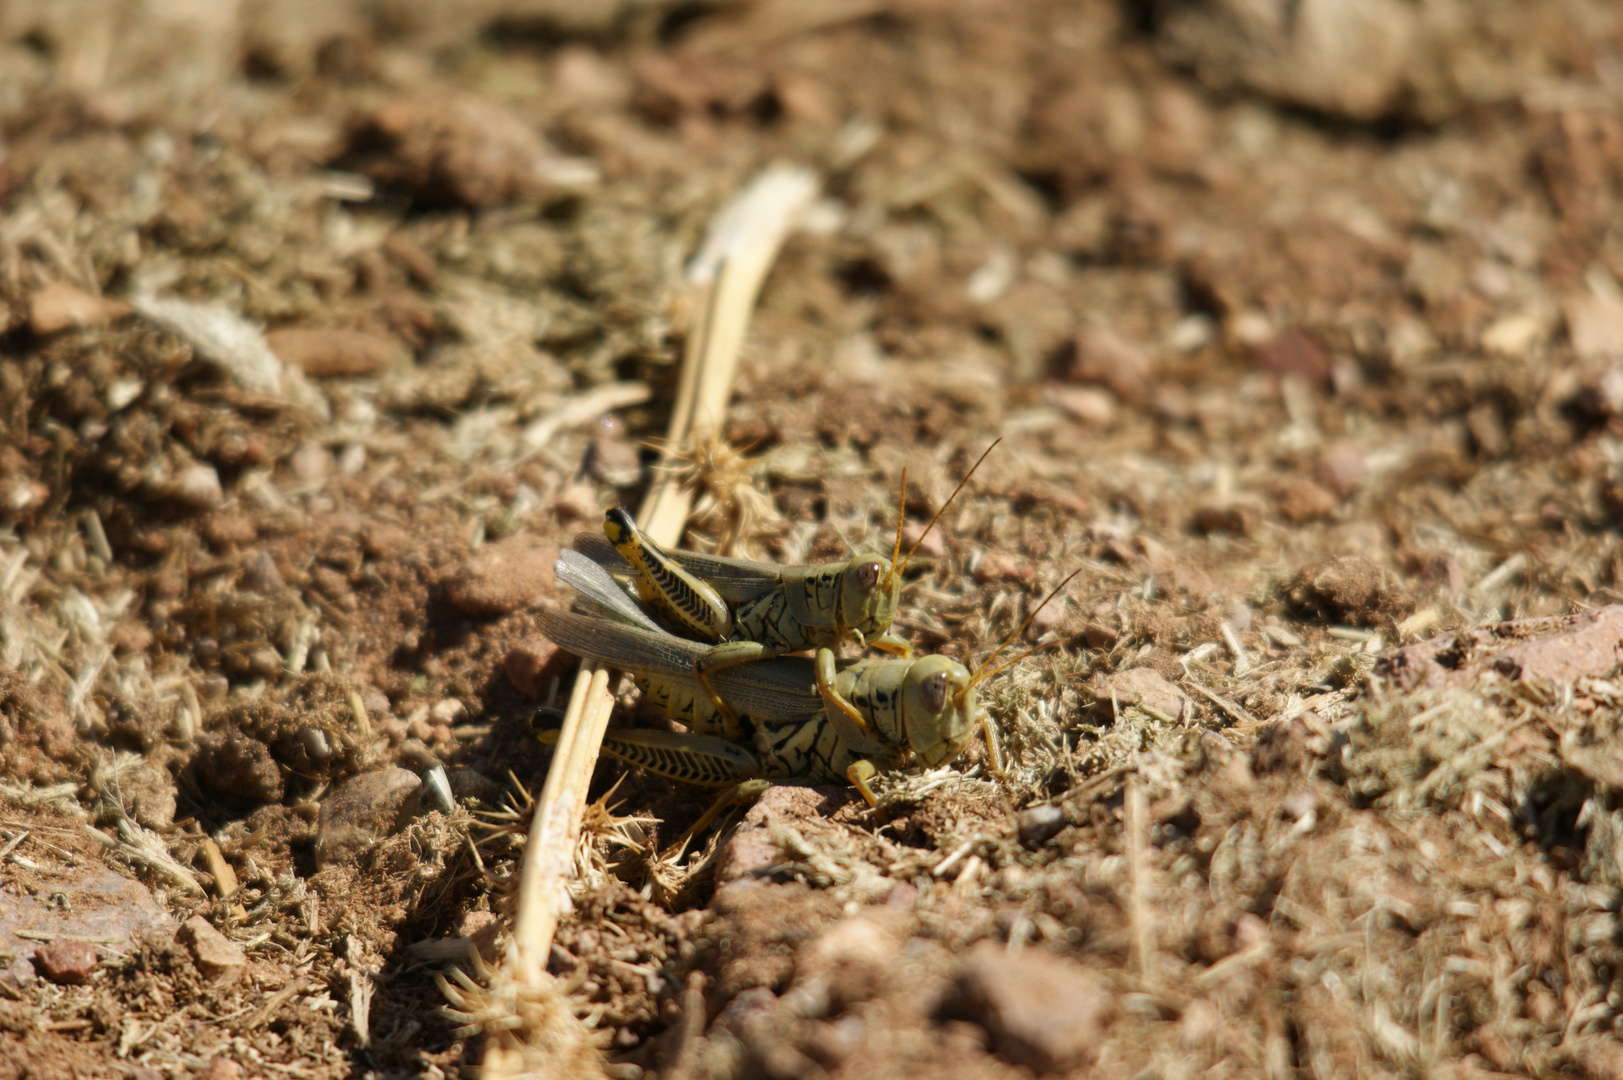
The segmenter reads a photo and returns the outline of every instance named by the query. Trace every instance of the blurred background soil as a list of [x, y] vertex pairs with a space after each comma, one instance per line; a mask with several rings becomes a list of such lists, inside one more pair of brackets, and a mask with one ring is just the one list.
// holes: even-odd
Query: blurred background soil
[[1067, 573], [1083, 570], [1029, 632], [1055, 644], [986, 687], [1012, 764], [995, 779], [979, 742], [948, 769], [886, 778], [884, 824], [845, 788], [778, 788], [704, 837], [685, 864], [657, 860], [706, 799], [605, 761], [575, 894], [549, 965], [588, 1038], [556, 1073], [722, 1077], [1623, 1076], [1623, 767], [1618, 758], [1623, 571], [1623, 14], [1606, 0], [716, 0], [129, 0], [13, 0], [0, 6], [0, 1077], [474, 1076], [484, 1018], [446, 1014], [435, 976], [498, 949], [527, 813], [549, 760], [528, 719], [571, 670], [533, 630], [558, 547], [646, 489], [688, 318], [683, 266], [726, 197], [777, 160], [814, 167], [822, 192], [765, 284], [722, 444], [689, 454], [693, 546], [794, 563], [889, 547], [902, 471], [912, 538], [984, 447], [1005, 437], [920, 549], [898, 625], [921, 649], [984, 658]]

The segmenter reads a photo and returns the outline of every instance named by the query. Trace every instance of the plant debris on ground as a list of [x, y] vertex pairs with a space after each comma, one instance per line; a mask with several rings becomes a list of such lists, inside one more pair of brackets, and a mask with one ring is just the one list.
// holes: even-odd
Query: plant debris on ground
[[[0, 1077], [474, 1076], [485, 1032], [521, 1025], [557, 1075], [700, 1077], [1085, 1076], [1623, 1076], [1623, 543], [1623, 20], [1607, 0], [1140, 2], [678, 3], [20, 0], [0, 6]], [[765, 282], [721, 440], [687, 451], [691, 546], [791, 564], [890, 548], [899, 508], [911, 544], [985, 446], [1004, 437], [912, 560], [897, 626], [918, 648], [981, 661], [1072, 571], [1082, 571], [1026, 632], [1038, 652], [984, 686], [1007, 767], [998, 775], [982, 741], [945, 768], [880, 776], [876, 811], [845, 787], [777, 787], [673, 851], [709, 797], [602, 762], [543, 989], [511, 994], [500, 971], [526, 828], [550, 759], [529, 718], [568, 686], [572, 663], [535, 634], [535, 611], [569, 603], [551, 570], [559, 548], [647, 490], [691, 317], [682, 274], [712, 215], [747, 179], [779, 160], [815, 168], [822, 191]], [[626, 691], [623, 723], [662, 724]]]

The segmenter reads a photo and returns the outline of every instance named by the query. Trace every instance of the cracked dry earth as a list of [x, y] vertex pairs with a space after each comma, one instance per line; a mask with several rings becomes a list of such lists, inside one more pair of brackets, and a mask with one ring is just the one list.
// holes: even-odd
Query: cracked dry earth
[[[605, 761], [549, 969], [568, 1022], [549, 1074], [627, 1078], [1623, 1076], [1623, 765], [1619, 761], [1623, 579], [1623, 19], [1605, 0], [1441, 0], [708, 2], [15, 0], [0, 7], [0, 1077], [471, 1077], [484, 1042], [450, 1013], [436, 978], [501, 954], [530, 798], [550, 763], [529, 719], [573, 668], [535, 629], [535, 612], [569, 602], [552, 578], [556, 551], [646, 490], [691, 312], [682, 269], [725, 199], [773, 161], [814, 168], [820, 193], [764, 285], [721, 442], [689, 453], [690, 546], [792, 564], [890, 547], [899, 486], [909, 544], [991, 439], [1005, 439], [918, 548], [897, 626], [920, 649], [982, 659], [1072, 570], [1082, 571], [1027, 634], [1047, 646], [985, 687], [1009, 767], [994, 777], [981, 741], [945, 769], [883, 777], [880, 816], [843, 787], [779, 787], [705, 832], [677, 862], [655, 858], [699, 816], [704, 796]], [[664, 724], [627, 693], [622, 723]]]

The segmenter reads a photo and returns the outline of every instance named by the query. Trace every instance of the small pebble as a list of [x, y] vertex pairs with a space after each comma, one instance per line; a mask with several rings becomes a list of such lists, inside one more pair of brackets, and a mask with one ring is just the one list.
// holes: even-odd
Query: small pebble
[[1040, 1074], [1074, 1068], [1091, 1061], [1116, 1010], [1110, 990], [1095, 976], [1075, 962], [1034, 948], [1012, 951], [997, 942], [983, 941], [970, 950], [956, 977], [954, 989], [944, 1003], [942, 1013], [949, 1018], [968, 1020], [985, 1028], [993, 1050], [1010, 1063], [1029, 1066]]
[[248, 561], [239, 580], [239, 588], [262, 595], [268, 595], [279, 592], [286, 588], [286, 584], [279, 572], [271, 555], [265, 551], [259, 551]]
[[289, 467], [301, 485], [311, 486], [320, 484], [330, 475], [333, 467], [333, 456], [325, 447], [318, 444], [306, 443], [295, 450], [289, 457]]
[[1021, 841], [1030, 847], [1036, 847], [1052, 837], [1065, 827], [1066, 823], [1061, 807], [1050, 805], [1032, 807], [1021, 811], [1017, 815], [1017, 828]]
[[132, 310], [129, 305], [119, 301], [92, 295], [64, 282], [51, 282], [35, 292], [29, 302], [29, 328], [37, 336], [47, 336], [70, 328], [102, 325], [128, 316]]
[[917, 548], [917, 554], [935, 558], [942, 558], [946, 552], [945, 540], [939, 528], [934, 528], [925, 533], [928, 523], [910, 522], [903, 526], [902, 537], [902, 549], [904, 553]]
[[288, 328], [266, 333], [266, 342], [280, 359], [313, 377], [337, 377], [370, 375], [389, 365], [400, 349], [388, 338], [364, 331], [333, 329]]
[[1092, 326], [1081, 331], [1076, 339], [1074, 356], [1065, 374], [1069, 381], [1100, 384], [1125, 401], [1138, 401], [1144, 398], [1155, 377], [1157, 364], [1154, 355], [1145, 347], [1108, 327]]
[[200, 1076], [198, 1080], [239, 1080], [241, 1073], [240, 1068], [236, 1062], [228, 1058], [216, 1058]]
[[1299, 329], [1288, 329], [1257, 347], [1255, 355], [1257, 370], [1278, 376], [1296, 375], [1317, 387], [1328, 387], [1332, 372], [1330, 354], [1312, 337]]
[[195, 463], [180, 469], [168, 486], [167, 494], [177, 502], [194, 509], [211, 509], [220, 506], [224, 499], [223, 489], [217, 472], [213, 466], [201, 463]]
[[467, 712], [466, 706], [460, 700], [453, 698], [446, 698], [434, 704], [430, 710], [430, 715], [432, 719], [441, 724], [453, 724], [463, 718]]
[[1348, 498], [1360, 488], [1369, 474], [1369, 467], [1363, 453], [1355, 447], [1348, 444], [1339, 444], [1328, 449], [1318, 462], [1317, 477], [1321, 484], [1342, 499]]
[[195, 915], [186, 920], [176, 933], [176, 941], [188, 949], [200, 974], [208, 981], [219, 986], [229, 986], [238, 981], [246, 970], [247, 959], [241, 949], [222, 934], [202, 915]]
[[422, 785], [420, 778], [409, 770], [396, 767], [360, 774], [346, 781], [322, 801], [315, 845], [315, 856], [318, 867], [333, 865], [392, 835], [416, 811]]
[[60, 985], [79, 985], [88, 981], [100, 960], [96, 948], [89, 942], [58, 938], [37, 948], [33, 957], [35, 967], [47, 980]]
[[550, 641], [538, 635], [525, 639], [508, 651], [503, 660], [503, 669], [510, 683], [523, 695], [534, 700], [544, 700], [552, 683], [566, 674], [573, 658]]

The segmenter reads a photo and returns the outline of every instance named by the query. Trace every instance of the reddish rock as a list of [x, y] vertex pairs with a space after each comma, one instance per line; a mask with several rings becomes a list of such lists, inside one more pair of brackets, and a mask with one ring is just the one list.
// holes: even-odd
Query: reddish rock
[[945, 1018], [967, 1020], [986, 1029], [991, 1048], [1011, 1063], [1030, 1067], [1041, 1074], [1074, 1068], [1090, 1061], [1115, 1011], [1113, 998], [1101, 979], [1073, 962], [1036, 949], [1012, 951], [1000, 944], [984, 940], [969, 951], [956, 976], [954, 989], [941, 1010]]
[[408, 234], [393, 232], [385, 239], [382, 246], [385, 253], [402, 269], [415, 285], [424, 288], [431, 286], [437, 277], [438, 265], [433, 256]]
[[1109, 710], [1113, 697], [1116, 710], [1124, 710], [1136, 704], [1141, 704], [1169, 717], [1180, 720], [1193, 705], [1186, 694], [1152, 668], [1136, 667], [1106, 675], [1096, 675], [1088, 687], [1097, 699], [1100, 709]]
[[242, 950], [223, 935], [202, 915], [194, 915], [183, 923], [176, 934], [176, 941], [188, 950], [199, 973], [209, 982], [218, 986], [228, 986], [237, 982], [246, 970], [247, 960]]
[[552, 589], [557, 548], [529, 534], [521, 533], [487, 545], [465, 562], [445, 583], [445, 596], [449, 603], [464, 614], [487, 617], [501, 615], [531, 604]]
[[520, 693], [534, 700], [544, 700], [553, 681], [565, 677], [574, 661], [572, 655], [562, 651], [553, 643], [537, 635], [525, 639], [508, 651], [503, 660], [503, 669], [509, 681]]
[[1043, 397], [1046, 402], [1057, 407], [1072, 418], [1089, 427], [1107, 428], [1115, 421], [1118, 409], [1116, 397], [1107, 390], [1091, 386], [1069, 386], [1055, 385], [1044, 388]]
[[1339, 503], [1337, 496], [1318, 482], [1304, 477], [1298, 477], [1283, 481], [1274, 492], [1277, 510], [1281, 518], [1294, 524], [1300, 524], [1322, 518], [1333, 512]]
[[1317, 470], [1318, 481], [1327, 489], [1342, 499], [1348, 498], [1360, 488], [1369, 474], [1369, 466], [1362, 452], [1350, 444], [1338, 444], [1329, 448], [1320, 459]]
[[1257, 370], [1282, 377], [1289, 375], [1298, 376], [1319, 387], [1328, 386], [1332, 375], [1331, 356], [1315, 338], [1298, 329], [1288, 329], [1257, 347], [1255, 357]]
[[826, 795], [811, 788], [784, 785], [768, 788], [746, 812], [738, 827], [723, 842], [716, 856], [715, 880], [718, 891], [724, 886], [759, 877], [783, 861], [783, 852], [770, 839], [772, 828], [786, 825], [804, 833], [809, 829], [824, 829], [828, 826], [820, 811]]
[[1583, 359], [1623, 359], [1623, 303], [1610, 298], [1584, 293], [1568, 299], [1563, 305], [1568, 334], [1575, 352]]
[[1467, 686], [1493, 672], [1510, 679], [1532, 679], [1554, 683], [1570, 683], [1585, 677], [1604, 677], [1623, 659], [1623, 605], [1610, 605], [1571, 615], [1514, 620], [1440, 635], [1426, 641], [1385, 652], [1376, 660], [1375, 676], [1407, 690], [1417, 687], [1443, 688]]
[[1064, 373], [1066, 378], [1074, 382], [1095, 383], [1105, 386], [1123, 401], [1137, 402], [1146, 397], [1156, 374], [1156, 359], [1148, 349], [1107, 327], [1091, 326], [1081, 331], [1077, 336], [1072, 358]]
[[96, 968], [99, 958], [96, 948], [90, 942], [59, 938], [41, 946], [35, 951], [33, 962], [38, 972], [51, 982], [63, 985], [80, 985], [87, 981]]
[[273, 352], [286, 363], [296, 367], [311, 377], [358, 376], [371, 375], [389, 365], [401, 350], [390, 338], [363, 331], [339, 329], [285, 328], [266, 333], [266, 340]]
[[132, 313], [130, 306], [122, 302], [92, 295], [64, 282], [52, 282], [34, 293], [29, 302], [29, 327], [36, 336], [47, 336], [70, 328], [100, 325], [126, 317]]
[[221, 551], [234, 547], [251, 544], [258, 539], [257, 524], [251, 515], [238, 512], [218, 512], [209, 515], [199, 523], [198, 531], [213, 549]]

